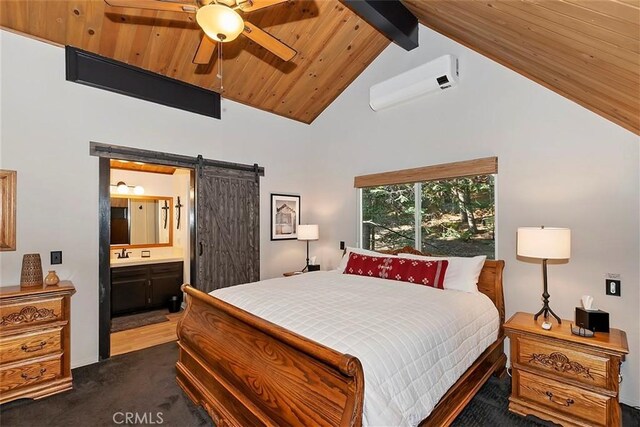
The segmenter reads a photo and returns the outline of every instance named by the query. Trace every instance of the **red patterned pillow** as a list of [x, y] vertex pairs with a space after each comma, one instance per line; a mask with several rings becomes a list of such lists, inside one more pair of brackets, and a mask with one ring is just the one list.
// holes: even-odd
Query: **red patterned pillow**
[[427, 261], [405, 258], [401, 258], [364, 255], [351, 252], [344, 273], [349, 274], [375, 277], [408, 282], [424, 285], [440, 289], [444, 289], [444, 278], [446, 270], [448, 266], [448, 261], [444, 260], [432, 261]]
[[393, 258], [389, 257], [365, 255], [353, 252], [349, 253], [349, 259], [345, 268], [344, 273], [349, 274], [376, 277], [385, 277], [384, 273], [388, 267], [386, 267]]
[[392, 260], [387, 271], [388, 279], [402, 281], [424, 285], [440, 289], [444, 289], [444, 279], [448, 264], [448, 260], [429, 261], [406, 258], [397, 258]]

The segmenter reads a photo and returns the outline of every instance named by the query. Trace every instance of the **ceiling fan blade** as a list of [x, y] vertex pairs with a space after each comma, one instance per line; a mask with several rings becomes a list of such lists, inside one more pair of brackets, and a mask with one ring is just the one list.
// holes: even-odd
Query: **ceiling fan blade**
[[250, 12], [268, 7], [278, 4], [283, 3], [289, 0], [248, 0], [244, 5], [240, 3], [240, 9], [245, 12]]
[[260, 45], [285, 61], [289, 61], [295, 56], [297, 52], [273, 36], [250, 23], [246, 21], [244, 23], [245, 26], [243, 34], [256, 43]]
[[198, 8], [194, 4], [176, 3], [160, 0], [104, 0], [107, 5], [115, 7], [146, 9], [162, 11], [172, 11], [177, 12], [196, 13]]
[[215, 42], [205, 35], [203, 33], [202, 39], [194, 57], [192, 62], [195, 64], [209, 64], [214, 53], [216, 49], [216, 42]]

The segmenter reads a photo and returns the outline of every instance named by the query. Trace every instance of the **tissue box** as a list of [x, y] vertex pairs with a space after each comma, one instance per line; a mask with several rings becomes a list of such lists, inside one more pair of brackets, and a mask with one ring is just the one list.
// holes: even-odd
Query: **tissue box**
[[320, 270], [320, 265], [309, 264], [308, 266], [308, 270], [309, 272], [318, 271]]
[[609, 332], [609, 313], [599, 310], [586, 310], [581, 307], [576, 307], [575, 312], [575, 321], [577, 326], [596, 332]]

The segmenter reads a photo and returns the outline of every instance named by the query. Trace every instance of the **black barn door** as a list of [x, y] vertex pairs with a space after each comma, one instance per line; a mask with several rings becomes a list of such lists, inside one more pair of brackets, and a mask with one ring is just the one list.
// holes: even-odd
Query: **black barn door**
[[259, 176], [257, 171], [245, 171], [205, 165], [199, 165], [196, 175], [197, 203], [196, 237], [197, 242], [196, 270], [196, 287], [202, 291], [209, 292], [216, 289], [259, 280], [260, 273], [259, 256]]

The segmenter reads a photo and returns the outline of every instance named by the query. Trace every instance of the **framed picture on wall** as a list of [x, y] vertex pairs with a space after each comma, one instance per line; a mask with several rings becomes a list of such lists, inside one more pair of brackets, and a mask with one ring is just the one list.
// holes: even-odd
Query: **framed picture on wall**
[[293, 240], [297, 239], [298, 227], [300, 223], [300, 196], [295, 195], [277, 194], [271, 194], [271, 240]]

